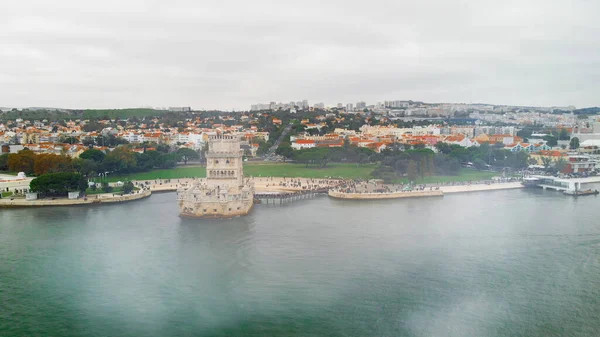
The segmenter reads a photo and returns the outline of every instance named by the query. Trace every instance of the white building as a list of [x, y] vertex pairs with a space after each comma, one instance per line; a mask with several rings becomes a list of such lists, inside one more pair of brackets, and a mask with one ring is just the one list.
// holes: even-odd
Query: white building
[[139, 134], [131, 132], [129, 132], [125, 134], [121, 137], [131, 143], [139, 143], [141, 142]]
[[309, 148], [313, 148], [316, 146], [316, 142], [315, 140], [303, 139], [296, 139], [296, 140], [292, 142], [291, 147], [295, 150], [297, 150]]

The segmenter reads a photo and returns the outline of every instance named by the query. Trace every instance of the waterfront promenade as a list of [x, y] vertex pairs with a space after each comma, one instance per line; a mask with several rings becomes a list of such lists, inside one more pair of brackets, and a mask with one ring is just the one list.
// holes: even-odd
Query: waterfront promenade
[[[522, 188], [520, 181], [507, 181], [503, 182], [485, 181], [466, 183], [450, 183], [413, 186], [411, 190], [404, 190], [408, 185], [399, 185], [377, 184], [361, 181], [333, 179], [291, 178], [267, 177], [253, 177], [256, 194], [279, 194], [283, 195], [296, 194], [305, 194], [310, 192], [321, 193], [328, 190], [329, 197], [345, 199], [385, 199], [442, 196], [446, 194], [490, 191]], [[184, 178], [180, 179], [162, 179], [139, 181], [134, 181], [134, 185], [140, 189], [131, 195], [121, 195], [109, 193], [90, 195], [85, 198], [71, 199], [64, 198], [50, 199], [26, 200], [22, 197], [15, 197], [0, 199], [0, 207], [28, 207], [63, 206], [102, 204], [107, 204], [132, 201], [149, 197], [152, 193], [173, 192], [180, 188], [186, 188], [195, 180], [204, 178]]]
[[13, 197], [0, 199], [0, 208], [21, 207], [36, 207], [59, 206], [72, 206], [81, 205], [104, 204], [108, 204], [126, 202], [143, 199], [148, 197], [153, 193], [149, 190], [138, 190], [131, 194], [121, 195], [111, 193], [107, 193], [92, 195], [82, 198], [75, 199], [61, 198], [52, 199], [48, 198], [47, 199], [27, 200], [25, 198]]
[[[268, 177], [252, 177], [255, 187], [256, 193], [269, 192], [295, 192], [316, 190], [320, 190], [337, 186], [345, 181], [340, 179], [294, 178]], [[202, 181], [206, 178], [181, 178], [179, 179], [166, 179], [146, 180], [134, 181], [135, 187], [141, 187], [148, 188], [153, 192], [170, 192], [175, 191], [179, 188], [187, 188], [193, 181], [198, 180]]]
[[28, 190], [30, 183], [33, 178], [29, 177], [21, 177], [10, 175], [0, 174], [0, 191], [3, 192], [7, 191], [14, 192]]
[[400, 184], [384, 184], [372, 182], [360, 181], [349, 181], [335, 188], [330, 189], [328, 193], [330, 197], [344, 199], [352, 199], [356, 200], [365, 199], [388, 199], [401, 198], [442, 196], [446, 194], [476, 192], [524, 188], [520, 181], [510, 180], [505, 181], [484, 181], [453, 183], [421, 185], [417, 185], [413, 186]]

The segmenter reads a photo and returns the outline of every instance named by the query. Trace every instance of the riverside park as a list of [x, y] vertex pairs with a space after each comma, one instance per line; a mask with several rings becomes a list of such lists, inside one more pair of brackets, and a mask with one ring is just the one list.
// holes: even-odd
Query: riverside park
[[[305, 164], [285, 163], [256, 163], [246, 162], [244, 165], [244, 172], [246, 176], [261, 177], [282, 177], [305, 178], [331, 178], [354, 179], [373, 179], [371, 173], [376, 168], [377, 164], [366, 164], [362, 165], [339, 163], [329, 164], [324, 167], [305, 166]], [[176, 179], [191, 177], [197, 177], [201, 178], [206, 177], [206, 168], [201, 165], [187, 165], [169, 169], [161, 169], [137, 173], [114, 175], [108, 175], [108, 180], [112, 182], [120, 181], [133, 180]], [[462, 168], [458, 175], [444, 176], [426, 176], [415, 180], [414, 183], [435, 183], [488, 180], [499, 174], [497, 172], [485, 171], [479, 171], [474, 169]], [[408, 178], [404, 177], [393, 181], [393, 183], [404, 183], [408, 182]]]

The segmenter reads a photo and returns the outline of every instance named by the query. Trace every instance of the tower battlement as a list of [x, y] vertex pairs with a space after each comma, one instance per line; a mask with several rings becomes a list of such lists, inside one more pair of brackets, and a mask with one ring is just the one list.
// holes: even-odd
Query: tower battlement
[[215, 136], [209, 136], [209, 141], [208, 154], [226, 154], [238, 156], [240, 152], [240, 146], [241, 140], [239, 136], [227, 135], [217, 135]]
[[239, 136], [231, 135], [211, 135], [210, 137], [209, 135], [209, 140], [218, 141], [240, 141], [240, 137]]

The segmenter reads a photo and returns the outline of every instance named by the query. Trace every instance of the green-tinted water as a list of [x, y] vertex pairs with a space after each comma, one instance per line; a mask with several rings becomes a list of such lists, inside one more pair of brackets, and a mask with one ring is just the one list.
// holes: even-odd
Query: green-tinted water
[[440, 198], [357, 203], [319, 198], [281, 206], [258, 206], [249, 217], [225, 221], [195, 221], [178, 219], [174, 194], [160, 194], [140, 202], [100, 207], [0, 210], [0, 336], [475, 336], [600, 336], [600, 198], [590, 197], [574, 199], [543, 191], [505, 191], [447, 196]]

